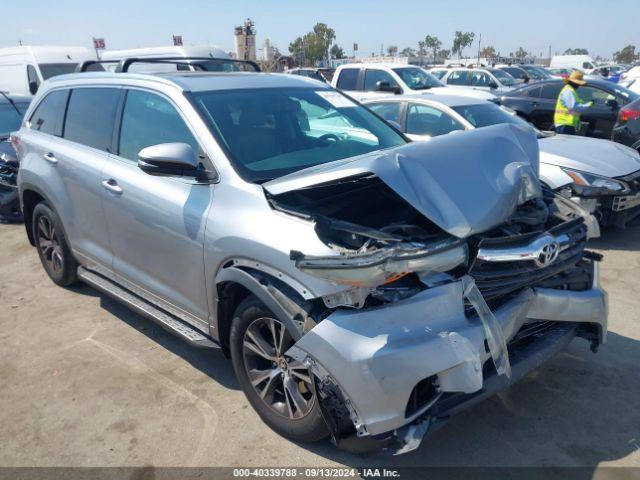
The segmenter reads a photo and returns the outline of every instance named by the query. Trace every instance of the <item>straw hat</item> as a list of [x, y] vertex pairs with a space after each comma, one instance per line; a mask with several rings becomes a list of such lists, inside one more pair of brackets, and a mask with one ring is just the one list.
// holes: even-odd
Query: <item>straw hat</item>
[[577, 70], [573, 70], [575, 71], [572, 71], [569, 77], [564, 79], [565, 84], [566, 83], [573, 83], [581, 86], [586, 84], [587, 83], [584, 79], [584, 75], [583, 72]]

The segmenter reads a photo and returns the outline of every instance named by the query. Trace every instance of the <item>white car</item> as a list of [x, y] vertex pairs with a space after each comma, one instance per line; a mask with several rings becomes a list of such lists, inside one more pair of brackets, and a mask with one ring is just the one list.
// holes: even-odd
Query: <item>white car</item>
[[[540, 180], [550, 188], [562, 192], [583, 206], [585, 210], [595, 215], [601, 226], [613, 225], [623, 228], [640, 220], [640, 154], [633, 149], [612, 141], [585, 137], [561, 135], [536, 130], [540, 151]], [[400, 126], [400, 130], [413, 140], [427, 140], [436, 136], [503, 123], [511, 123], [533, 127], [508, 109], [489, 102], [458, 96], [441, 96], [436, 99], [428, 99], [418, 96], [406, 96], [389, 99], [381, 99], [364, 102], [371, 109], [386, 120]]]
[[458, 89], [467, 89], [470, 87], [486, 91], [496, 95], [500, 95], [510, 91], [521, 84], [517, 80], [505, 71], [495, 68], [452, 68], [442, 77], [441, 81], [448, 86]]
[[621, 74], [619, 82], [618, 81], [619, 85], [623, 86], [635, 92], [640, 93], [640, 66], [636, 66]]
[[[18, 95], [35, 95], [42, 82], [55, 76], [74, 72], [79, 63], [96, 58], [94, 52], [85, 47], [69, 46], [17, 46], [17, 47], [0, 48], [0, 91]], [[93, 70], [102, 70], [102, 66], [96, 65]]]
[[494, 100], [497, 98], [492, 93], [471, 87], [455, 90], [448, 88], [439, 80], [426, 70], [418, 66], [402, 64], [383, 64], [355, 63], [338, 66], [331, 82], [333, 87], [342, 91], [359, 100], [402, 94], [453, 95], [464, 95], [483, 100]]
[[580, 70], [587, 74], [595, 73], [598, 66], [595, 60], [590, 55], [557, 55], [552, 57], [550, 64], [550, 68], [564, 68]]

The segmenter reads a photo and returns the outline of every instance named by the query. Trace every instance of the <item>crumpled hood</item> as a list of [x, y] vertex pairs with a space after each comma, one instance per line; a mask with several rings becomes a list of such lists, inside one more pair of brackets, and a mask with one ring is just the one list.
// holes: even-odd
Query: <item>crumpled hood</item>
[[494, 228], [511, 217], [518, 205], [541, 194], [538, 178], [538, 141], [530, 128], [503, 124], [470, 131], [462, 135], [448, 135], [437, 137], [428, 142], [417, 142], [386, 150], [308, 168], [263, 184], [266, 191], [274, 195], [368, 173], [374, 174], [423, 215], [450, 234], [462, 238]]
[[623, 176], [636, 171], [640, 170], [640, 155], [634, 150], [621, 144], [606, 140], [584, 137], [560, 135], [539, 139], [540, 155], [540, 162], [577, 170], [602, 176], [611, 177]]

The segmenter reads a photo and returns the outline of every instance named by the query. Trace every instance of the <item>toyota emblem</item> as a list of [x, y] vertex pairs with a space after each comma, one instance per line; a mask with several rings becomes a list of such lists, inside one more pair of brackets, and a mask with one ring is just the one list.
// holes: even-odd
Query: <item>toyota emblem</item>
[[558, 242], [554, 240], [550, 240], [548, 243], [541, 248], [537, 258], [535, 260], [536, 265], [539, 267], [546, 267], [552, 264], [557, 258], [559, 254], [560, 248]]

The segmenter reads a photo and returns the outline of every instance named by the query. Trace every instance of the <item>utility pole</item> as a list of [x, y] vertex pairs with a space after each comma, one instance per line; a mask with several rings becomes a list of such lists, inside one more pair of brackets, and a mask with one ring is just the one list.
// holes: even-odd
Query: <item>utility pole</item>
[[482, 35], [480, 32], [479, 36], [478, 45], [478, 62], [477, 67], [478, 67], [482, 66], [480, 64], [481, 46], [481, 43]]
[[22, 46], [22, 40], [17, 41], [19, 42], [19, 46]]

